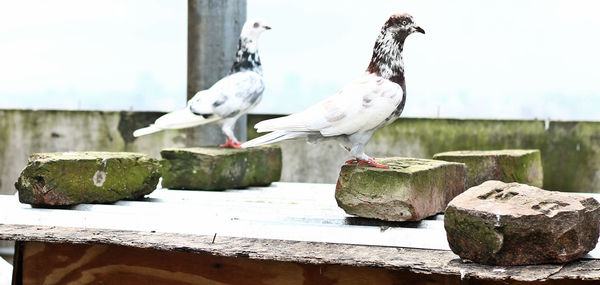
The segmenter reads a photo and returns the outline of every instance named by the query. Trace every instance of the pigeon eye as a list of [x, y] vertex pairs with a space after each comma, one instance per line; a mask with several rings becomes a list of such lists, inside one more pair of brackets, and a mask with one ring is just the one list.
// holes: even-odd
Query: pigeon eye
[[407, 23], [407, 22], [405, 19], [403, 22], [402, 20], [402, 25], [406, 25]]
[[257, 22], [255, 22], [253, 26], [254, 28], [258, 28], [260, 24]]

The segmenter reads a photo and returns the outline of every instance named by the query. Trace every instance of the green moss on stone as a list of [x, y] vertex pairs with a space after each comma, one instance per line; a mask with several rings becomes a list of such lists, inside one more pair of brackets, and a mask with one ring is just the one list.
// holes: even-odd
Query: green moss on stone
[[499, 181], [489, 181], [471, 188], [451, 201], [445, 211], [444, 224], [450, 248], [463, 259], [490, 265], [519, 265], [568, 262], [580, 257], [595, 247], [598, 239], [600, 214], [600, 205], [595, 199], [579, 195], [547, 191], [528, 185], [516, 183], [506, 183]]
[[442, 211], [451, 199], [465, 190], [464, 186], [466, 174], [464, 164], [432, 160], [405, 158], [383, 158], [376, 161], [391, 167], [387, 169], [383, 169], [354, 164], [343, 165], [341, 170], [336, 188], [335, 197], [339, 207], [343, 209], [349, 214], [370, 218], [394, 221], [419, 220], [435, 214]]
[[504, 242], [503, 234], [497, 230], [493, 223], [488, 223], [489, 219], [484, 219], [476, 215], [467, 215], [459, 213], [454, 207], [448, 207], [444, 213], [444, 225], [448, 235], [452, 240], [449, 244], [451, 248], [454, 252], [460, 252], [460, 249], [465, 248], [470, 246], [470, 242], [476, 241], [478, 245], [477, 260], [487, 259], [492, 257], [501, 250]]
[[542, 187], [543, 181], [543, 174], [541, 156], [539, 150], [491, 150], [489, 151], [456, 151], [440, 153], [433, 156], [434, 159], [464, 163], [467, 167], [467, 188], [475, 186], [489, 180], [497, 180], [505, 182], [518, 182], [538, 187]]
[[202, 190], [220, 190], [253, 186], [266, 186], [280, 179], [282, 165], [281, 160], [281, 151], [279, 147], [271, 146], [265, 146], [247, 149], [236, 149], [213, 147], [166, 149], [161, 151], [163, 171], [162, 186], [166, 188]]
[[152, 192], [156, 187], [160, 174], [158, 161], [144, 154], [134, 153], [96, 152], [69, 152], [65, 153], [41, 153], [32, 155], [27, 166], [23, 171], [15, 185], [19, 193], [20, 202], [40, 206], [65, 206], [83, 203], [109, 203], [124, 199], [137, 199]]

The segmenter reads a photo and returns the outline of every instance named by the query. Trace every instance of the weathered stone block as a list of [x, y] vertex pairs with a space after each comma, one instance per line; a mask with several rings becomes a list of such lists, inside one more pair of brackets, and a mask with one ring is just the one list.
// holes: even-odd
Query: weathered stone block
[[540, 150], [514, 150], [469, 151], [454, 151], [435, 154], [432, 158], [447, 161], [458, 162], [466, 164], [467, 168], [467, 188], [473, 187], [489, 180], [497, 180], [505, 182], [518, 182], [538, 187], [542, 187], [543, 183], [543, 171]]
[[465, 190], [466, 170], [464, 164], [434, 160], [407, 158], [383, 158], [376, 161], [391, 167], [387, 169], [383, 169], [354, 164], [347, 164], [342, 166], [336, 188], [335, 197], [338, 204], [346, 213], [362, 217], [379, 219], [389, 221], [418, 221], [443, 211], [449, 201]]
[[221, 190], [233, 188], [240, 188], [250, 186], [266, 186], [280, 179], [282, 164], [281, 148], [274, 146], [262, 146], [248, 149], [238, 149], [214, 147], [180, 148], [165, 149], [161, 151], [163, 171], [162, 187], [167, 188], [201, 190]]
[[84, 203], [109, 203], [124, 199], [138, 199], [155, 190], [160, 176], [160, 163], [146, 154], [118, 152], [65, 152], [63, 153], [38, 153], [30, 156], [28, 164], [22, 172], [15, 184], [21, 202], [39, 206], [66, 206]]
[[600, 205], [595, 199], [581, 195], [543, 190], [535, 187], [517, 183], [506, 183], [498, 181], [489, 181], [469, 189], [450, 202], [445, 212], [444, 222], [450, 249], [463, 259], [490, 265], [518, 265], [568, 262], [582, 256], [594, 248], [599, 237], [600, 217]]

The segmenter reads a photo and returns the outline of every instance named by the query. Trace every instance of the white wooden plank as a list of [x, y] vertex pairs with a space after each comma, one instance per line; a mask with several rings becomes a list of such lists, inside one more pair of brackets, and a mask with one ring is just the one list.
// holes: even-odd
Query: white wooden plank
[[[365, 245], [389, 246], [449, 250], [443, 225], [443, 215], [438, 215], [430, 219], [419, 222], [393, 223], [353, 217], [346, 214], [337, 205], [334, 198], [335, 186], [330, 184], [286, 183], [275, 183], [270, 187], [253, 187], [248, 189], [219, 191], [193, 191], [157, 189], [144, 201], [122, 201], [112, 204], [85, 204], [66, 209], [42, 209], [19, 203], [16, 196], [0, 196], [0, 224], [15, 224], [125, 230], [148, 232], [153, 231], [157, 232], [254, 238]], [[600, 249], [596, 248], [586, 258], [600, 259]], [[596, 199], [600, 199], [600, 194], [592, 194]]]

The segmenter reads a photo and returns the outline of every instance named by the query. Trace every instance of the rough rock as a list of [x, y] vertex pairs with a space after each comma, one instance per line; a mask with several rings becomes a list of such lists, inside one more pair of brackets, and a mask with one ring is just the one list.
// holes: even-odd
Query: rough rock
[[346, 213], [362, 217], [379, 219], [389, 221], [418, 221], [443, 211], [450, 200], [465, 190], [466, 171], [464, 164], [434, 160], [407, 158], [383, 158], [376, 161], [390, 167], [389, 169], [384, 169], [355, 164], [347, 164], [342, 166], [336, 187], [335, 196], [338, 206], [344, 209]]
[[515, 182], [522, 183], [538, 187], [542, 187], [543, 183], [543, 170], [540, 152], [539, 150], [524, 150], [513, 149], [509, 150], [471, 151], [454, 151], [435, 154], [432, 158], [447, 161], [458, 162], [466, 164], [467, 168], [467, 180], [466, 185], [467, 189], [489, 180], [497, 180], [505, 182]]
[[85, 203], [109, 203], [124, 199], [138, 199], [154, 191], [160, 177], [160, 165], [158, 161], [145, 154], [137, 153], [113, 152], [65, 152], [61, 153], [38, 153], [30, 156], [28, 164], [21, 173], [15, 185], [21, 202], [39, 206], [67, 206]]
[[490, 265], [520, 265], [569, 262], [582, 256], [594, 248], [599, 237], [600, 215], [600, 204], [593, 198], [577, 194], [549, 191], [518, 183], [506, 183], [498, 181], [490, 181], [469, 189], [450, 202], [445, 212], [444, 222], [450, 249], [463, 259]]
[[238, 149], [214, 147], [180, 148], [165, 149], [161, 151], [163, 171], [162, 185], [164, 188], [198, 190], [220, 190], [253, 186], [266, 186], [281, 178], [282, 158], [281, 149], [276, 146], [262, 146], [246, 149]]

